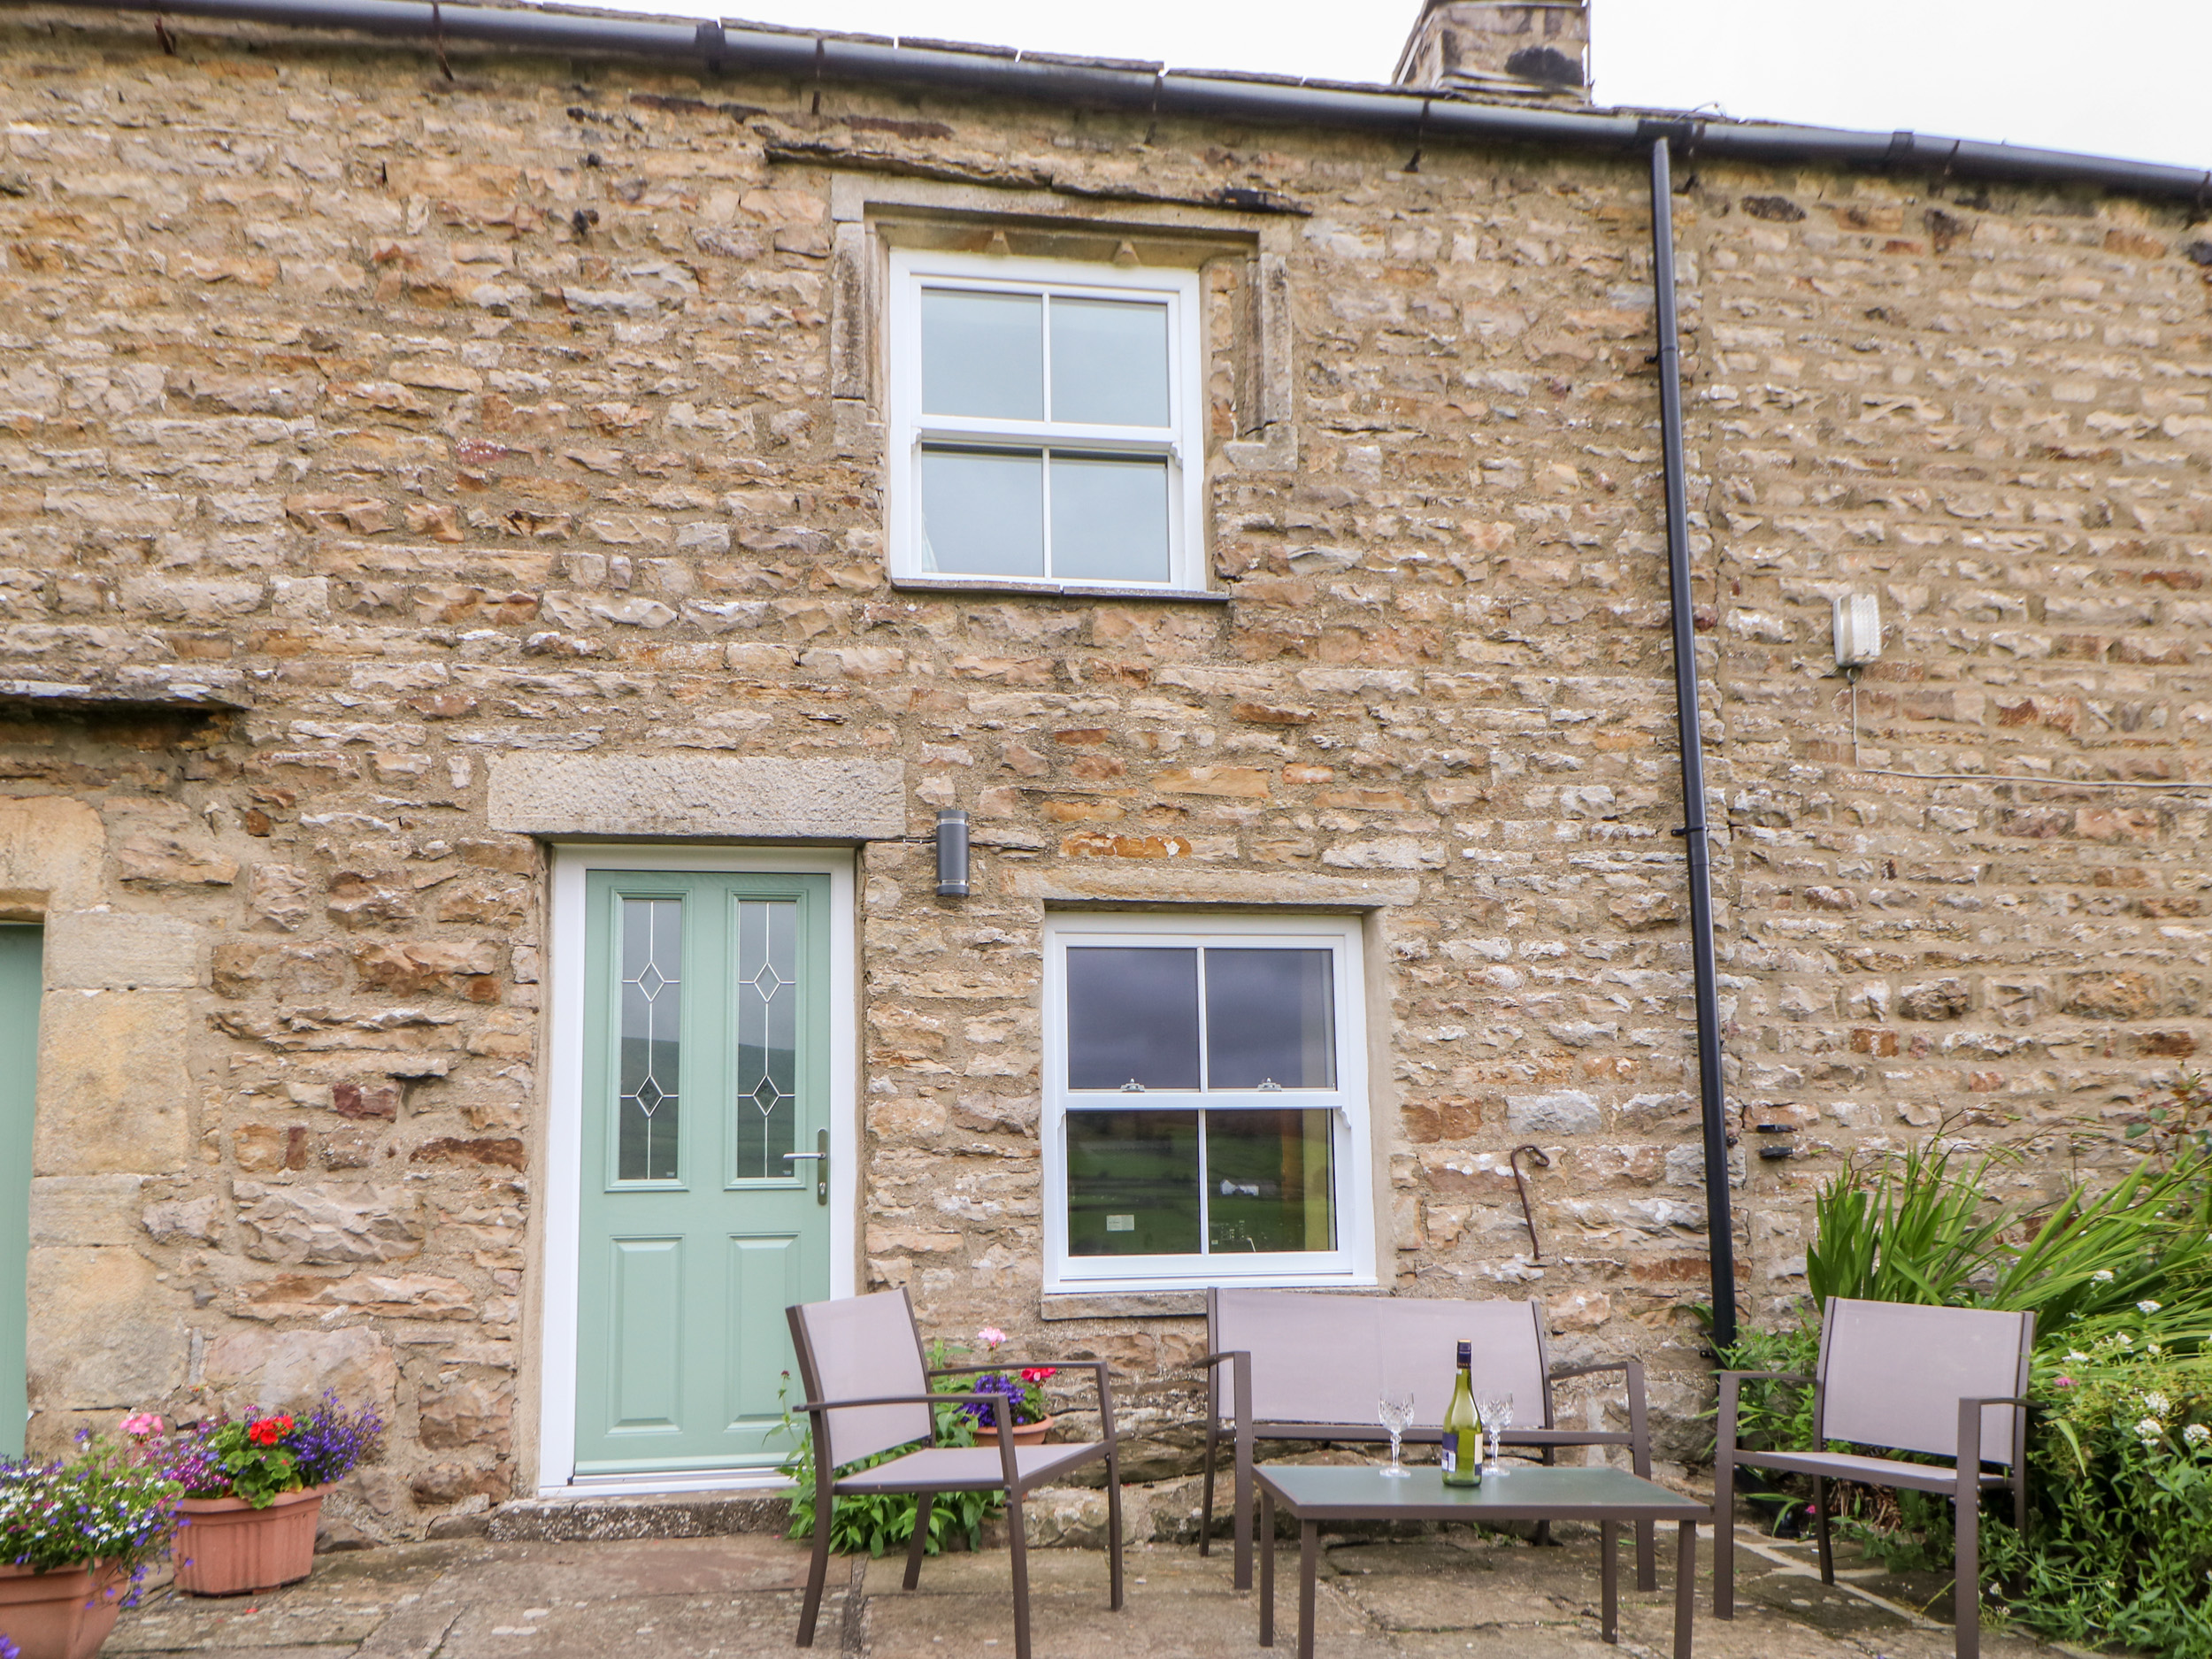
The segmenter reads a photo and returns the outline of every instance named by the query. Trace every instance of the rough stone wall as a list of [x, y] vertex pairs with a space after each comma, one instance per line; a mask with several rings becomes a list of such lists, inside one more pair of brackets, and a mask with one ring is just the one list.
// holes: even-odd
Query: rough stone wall
[[[910, 1286], [933, 1331], [995, 1322], [1041, 1346], [1105, 1354], [1152, 1411], [1180, 1398], [1203, 1328], [1186, 1313], [1040, 1308], [1038, 963], [1048, 901], [1299, 902], [1370, 911], [1381, 952], [1386, 1277], [1411, 1294], [1542, 1294], [1564, 1358], [1644, 1353], [1678, 1458], [1694, 1452], [1706, 1256], [1683, 911], [1644, 181], [1635, 164], [1425, 145], [1422, 157], [1350, 134], [1194, 125], [497, 55], [366, 47], [195, 24], [169, 54], [139, 21], [26, 9], [1, 31], [0, 678], [211, 688], [238, 714], [14, 719], [0, 734], [6, 796], [97, 814], [89, 892], [64, 906], [23, 882], [21, 910], [96, 910], [114, 949], [49, 996], [34, 1286], [35, 1436], [129, 1405], [290, 1396], [329, 1379], [391, 1402], [396, 1444], [344, 1512], [377, 1536], [530, 1482], [534, 1185], [541, 1159], [541, 851], [487, 815], [492, 764], [522, 750], [902, 763], [912, 836], [943, 803], [978, 813], [975, 897], [937, 901], [927, 847], [876, 840], [860, 853], [865, 1281]], [[1847, 1150], [1926, 1132], [1956, 1108], [1983, 1140], [2096, 1134], [2139, 1105], [2201, 1033], [2200, 810], [2180, 791], [2086, 791], [2056, 780], [2204, 776], [2205, 288], [2180, 215], [2121, 200], [1701, 168], [1678, 200], [1699, 577], [1733, 1098], [1800, 1126], [1801, 1158], [1740, 1172], [1745, 1267], [1758, 1302], [1791, 1294], [1806, 1186]], [[1239, 355], [1263, 298], [1243, 258], [1210, 265], [1211, 563], [1228, 605], [895, 592], [881, 569], [879, 406], [837, 371], [834, 181], [924, 175], [1099, 226], [1237, 225], [1279, 254], [1289, 320], [1287, 428], [1257, 441], [1265, 374]], [[1860, 690], [1869, 765], [2046, 772], [2051, 784], [1920, 783], [1853, 771], [1824, 617], [1837, 587], [1878, 586], [1898, 634]], [[1552, 1156], [1532, 1178], [1546, 1260], [1532, 1263], [1505, 1155], [1527, 1141]], [[96, 1328], [131, 1332], [128, 1362], [86, 1359]]]

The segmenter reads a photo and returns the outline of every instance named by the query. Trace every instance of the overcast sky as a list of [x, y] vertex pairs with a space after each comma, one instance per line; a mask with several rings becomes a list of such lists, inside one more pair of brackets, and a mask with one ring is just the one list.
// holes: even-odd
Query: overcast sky
[[[2212, 58], [2212, 0], [2134, 0], [2106, 9], [2076, 0], [1594, 0], [1594, 78], [1600, 104], [1686, 109], [1712, 106], [1732, 116], [2000, 141], [2212, 168], [2212, 130], [2202, 80]], [[732, 16], [786, 25], [952, 40], [1334, 79], [1387, 81], [1420, 0], [1111, 0], [1085, 4], [1035, 0], [595, 0], [602, 6], [667, 15]]]

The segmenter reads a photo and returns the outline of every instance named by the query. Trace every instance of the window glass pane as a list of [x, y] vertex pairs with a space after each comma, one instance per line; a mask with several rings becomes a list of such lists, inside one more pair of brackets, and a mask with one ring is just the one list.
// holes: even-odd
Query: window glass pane
[[1076, 947], [1065, 953], [1070, 1089], [1118, 1090], [1133, 1079], [1147, 1088], [1195, 1088], [1199, 1086], [1197, 951], [1184, 948]]
[[795, 1172], [783, 1155], [795, 1149], [797, 1001], [795, 901], [744, 901], [737, 902], [737, 984], [734, 988], [737, 1064], [735, 1112], [736, 1178], [741, 1179], [787, 1178]]
[[1043, 419], [1042, 302], [1039, 296], [925, 288], [920, 296], [923, 410], [926, 414]]
[[1332, 1250], [1334, 1247], [1330, 1110], [1216, 1110], [1205, 1114], [1210, 1252], [1216, 1255]]
[[1067, 1114], [1068, 1235], [1071, 1256], [1195, 1255], [1200, 1248], [1200, 1175], [1198, 1113], [1168, 1111], [1079, 1111]]
[[621, 899], [620, 904], [622, 945], [617, 1116], [617, 1179], [622, 1181], [678, 1179], [679, 1079], [680, 1052], [680, 961], [682, 905], [677, 899]]
[[1056, 456], [1051, 458], [1052, 575], [1063, 580], [1164, 582], [1169, 580], [1168, 469], [1164, 460], [1123, 460]]
[[1333, 952], [1327, 949], [1214, 948], [1206, 952], [1208, 1082], [1212, 1088], [1256, 1088], [1270, 1081], [1284, 1088], [1333, 1087]]
[[1160, 303], [1054, 298], [1049, 305], [1052, 357], [1051, 417], [1055, 421], [1164, 427], [1169, 423], [1168, 307]]
[[926, 449], [920, 457], [923, 519], [923, 569], [928, 572], [1041, 577], [1044, 572], [1041, 456]]

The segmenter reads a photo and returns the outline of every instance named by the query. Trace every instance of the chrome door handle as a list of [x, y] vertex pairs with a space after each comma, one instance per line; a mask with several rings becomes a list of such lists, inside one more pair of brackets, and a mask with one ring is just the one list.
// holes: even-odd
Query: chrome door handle
[[795, 1152], [783, 1155], [784, 1161], [812, 1161], [816, 1163], [815, 1181], [818, 1204], [826, 1205], [829, 1200], [828, 1164], [829, 1159], [829, 1131], [825, 1128], [817, 1132], [817, 1150], [810, 1152]]

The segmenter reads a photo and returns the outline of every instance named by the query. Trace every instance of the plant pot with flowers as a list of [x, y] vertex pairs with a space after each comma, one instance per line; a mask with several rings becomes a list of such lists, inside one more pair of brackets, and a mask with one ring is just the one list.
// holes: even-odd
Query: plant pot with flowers
[[184, 1525], [174, 1547], [177, 1586], [188, 1594], [210, 1596], [243, 1594], [296, 1582], [310, 1574], [322, 1502], [328, 1491], [373, 1450], [385, 1426], [372, 1407], [349, 1412], [327, 1393], [305, 1413], [213, 1420], [181, 1434], [173, 1449], [171, 1468], [186, 1494], [178, 1505]]
[[133, 1602], [149, 1566], [165, 1550], [177, 1526], [178, 1488], [152, 1440], [161, 1432], [158, 1418], [133, 1417], [141, 1431], [123, 1443], [81, 1434], [70, 1455], [45, 1463], [0, 1460], [0, 1659], [89, 1659], [105, 1640], [122, 1608]]
[[[1041, 1385], [1057, 1372], [1055, 1367], [1029, 1367], [1012, 1372], [992, 1370], [963, 1380], [967, 1392], [1003, 1396], [1008, 1401], [1011, 1439], [1017, 1446], [1043, 1444], [1054, 1423]], [[979, 1445], [996, 1445], [998, 1439], [994, 1406], [987, 1400], [969, 1402], [961, 1409], [976, 1420], [975, 1439]], [[987, 1355], [1006, 1342], [1006, 1334], [997, 1327], [985, 1326], [976, 1334]]]

